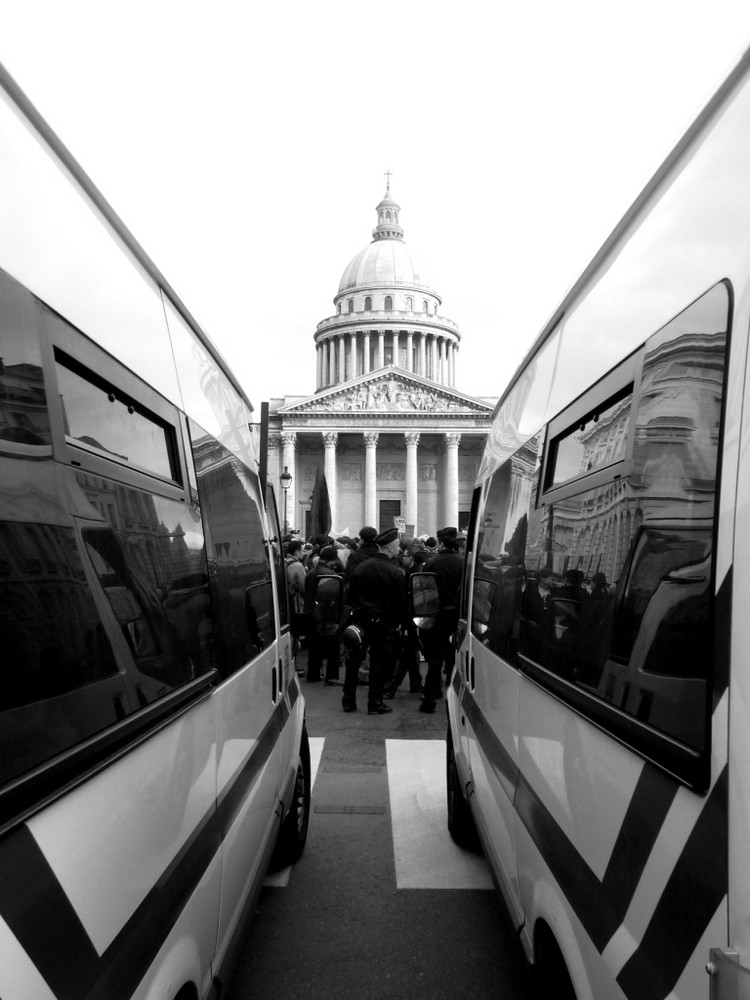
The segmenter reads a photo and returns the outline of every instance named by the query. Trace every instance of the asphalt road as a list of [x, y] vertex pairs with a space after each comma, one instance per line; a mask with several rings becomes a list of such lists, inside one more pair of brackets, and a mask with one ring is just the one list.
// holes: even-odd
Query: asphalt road
[[274, 884], [270, 878], [263, 890], [226, 997], [230, 1000], [485, 1000], [525, 1000], [530, 995], [522, 954], [500, 899], [491, 884], [485, 860], [455, 846], [444, 828], [444, 784], [445, 710], [442, 702], [433, 716], [418, 713], [419, 695], [408, 695], [408, 679], [391, 703], [392, 715], [367, 716], [365, 692], [360, 692], [358, 712], [347, 714], [341, 710], [341, 688], [300, 681], [307, 704], [307, 726], [317, 764], [308, 841], [303, 857]]

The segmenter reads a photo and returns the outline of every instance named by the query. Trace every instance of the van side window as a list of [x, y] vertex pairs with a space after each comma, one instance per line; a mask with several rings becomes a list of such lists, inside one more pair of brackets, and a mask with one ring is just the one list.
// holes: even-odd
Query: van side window
[[[570, 407], [575, 423], [563, 413], [554, 423], [562, 430], [550, 435], [544, 460], [532, 479], [531, 462], [537, 445], [534, 438], [492, 476], [480, 521], [479, 547], [474, 579], [472, 630], [484, 644], [586, 710], [594, 701], [617, 710], [606, 722], [616, 730], [624, 714], [698, 753], [706, 750], [713, 621], [713, 548], [723, 392], [730, 306], [729, 289], [721, 282], [647, 341], [634, 378], [626, 371], [622, 390], [612, 398], [609, 377], [600, 409], [585, 407], [598, 420], [580, 420], [580, 403]], [[521, 515], [524, 497], [528, 520]]]
[[575, 422], [575, 424], [552, 441], [547, 488], [558, 486], [573, 479], [604, 468], [622, 460], [625, 456], [631, 413], [632, 385], [628, 385], [624, 390]]
[[[133, 683], [139, 705], [148, 704], [174, 688], [207, 671], [212, 666], [211, 621], [207, 577], [201, 531], [196, 532], [189, 544], [185, 542], [185, 533], [180, 523], [173, 520], [174, 532], [169, 534], [162, 520], [153, 534], [140, 525], [116, 532], [109, 526], [86, 527], [82, 532], [84, 545], [136, 667]], [[178, 506], [159, 498], [159, 506]]]
[[510, 662], [516, 663], [518, 635], [518, 620], [523, 600], [532, 598], [530, 591], [524, 598], [528, 537], [529, 509], [532, 503], [538, 475], [541, 435], [536, 435], [496, 471], [491, 480], [479, 521], [472, 598], [471, 632], [494, 652]]
[[218, 668], [223, 677], [238, 670], [274, 641], [276, 627], [273, 598], [272, 569], [260, 509], [260, 488], [257, 475], [248, 469], [217, 440], [205, 434], [198, 425], [189, 421], [202, 515], [206, 528], [211, 593], [216, 595], [215, 606], [220, 609], [214, 632]]
[[119, 463], [132, 466], [167, 479], [180, 481], [174, 441], [174, 428], [166, 424], [140, 404], [60, 350], [56, 349], [56, 370], [66, 437], [70, 444], [92, 451]]
[[40, 312], [39, 304], [26, 289], [0, 270], [0, 321], [2, 325], [2, 346], [0, 360], [0, 453], [15, 457], [22, 453], [35, 458], [52, 458], [50, 421], [47, 405], [40, 346], [37, 334]]
[[12, 779], [123, 717], [127, 700], [125, 680], [120, 676], [111, 645], [94, 602], [71, 527], [52, 524], [0, 521], [0, 637], [3, 667], [0, 688], [0, 784]]

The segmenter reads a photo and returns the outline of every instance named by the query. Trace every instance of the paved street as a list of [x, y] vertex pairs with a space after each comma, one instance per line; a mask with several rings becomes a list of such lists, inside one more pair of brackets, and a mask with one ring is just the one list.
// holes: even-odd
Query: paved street
[[393, 714], [368, 717], [362, 691], [359, 712], [345, 715], [340, 708], [341, 688], [301, 682], [308, 706], [308, 723], [315, 774], [310, 832], [306, 852], [294, 868], [268, 877], [227, 1000], [461, 1000], [521, 1000], [529, 995], [522, 956], [483, 857], [458, 849], [446, 831], [444, 782], [445, 714], [441, 704], [434, 716], [418, 713], [419, 696], [408, 694], [408, 682], [392, 702]]

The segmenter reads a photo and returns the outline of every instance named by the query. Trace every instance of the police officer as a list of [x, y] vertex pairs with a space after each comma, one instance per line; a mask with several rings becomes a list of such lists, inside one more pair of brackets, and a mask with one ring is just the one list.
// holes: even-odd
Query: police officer
[[458, 553], [458, 530], [454, 527], [446, 527], [437, 532], [438, 553], [427, 560], [423, 571], [436, 573], [440, 599], [440, 610], [434, 629], [424, 634], [423, 642], [428, 668], [424, 686], [424, 694], [419, 707], [419, 711], [431, 714], [435, 712], [436, 701], [442, 697], [442, 672], [449, 676], [454, 665], [455, 653], [451, 638], [458, 621], [459, 598], [463, 569], [463, 559]]
[[[399, 550], [398, 531], [393, 527], [375, 537], [378, 554], [360, 564], [351, 577], [348, 596], [354, 622], [364, 632], [364, 640], [369, 646], [370, 666], [369, 670], [368, 715], [378, 715], [391, 712], [393, 708], [383, 703], [383, 686], [393, 671], [400, 648], [400, 630], [407, 620], [407, 606], [404, 571], [394, 562]], [[355, 711], [358, 664], [353, 656], [347, 658], [342, 704], [345, 711]]]

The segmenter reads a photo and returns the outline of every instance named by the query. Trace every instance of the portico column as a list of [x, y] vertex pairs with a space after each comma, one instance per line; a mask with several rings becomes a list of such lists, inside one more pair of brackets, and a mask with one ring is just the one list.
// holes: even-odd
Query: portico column
[[[296, 432], [282, 432], [281, 437], [282, 452], [281, 473], [285, 465], [292, 476], [291, 483], [286, 493], [285, 501], [288, 521], [290, 530], [296, 526], [296, 507], [295, 492], [297, 479], [296, 464]], [[277, 496], [281, 497], [284, 492], [279, 481], [276, 482]]]
[[378, 432], [368, 432], [364, 434], [365, 452], [365, 524], [379, 529], [379, 523], [377, 515], [377, 484], [376, 465], [377, 457], [376, 453], [379, 436]]
[[282, 493], [280, 481], [280, 476], [283, 471], [283, 467], [281, 464], [281, 437], [277, 434], [269, 434], [268, 443], [268, 452], [267, 475], [268, 480], [274, 485], [274, 488], [277, 492], [277, 504]]
[[413, 354], [413, 332], [407, 332], [407, 350], [406, 367], [408, 371], [414, 371]]
[[405, 433], [406, 449], [406, 496], [405, 519], [407, 524], [413, 524], [415, 535], [417, 531], [418, 501], [418, 466], [417, 449], [420, 437], [420, 433]]
[[363, 374], [368, 374], [370, 371], [370, 334], [367, 330], [364, 335], [363, 369]]
[[337, 530], [337, 495], [336, 451], [338, 436], [337, 432], [328, 432], [323, 434], [325, 452], [324, 467], [325, 476], [329, 499], [331, 514], [332, 530]]
[[458, 526], [458, 498], [459, 494], [458, 471], [458, 451], [461, 438], [461, 433], [446, 433], [444, 437], [445, 457], [445, 481], [443, 493], [444, 497], [444, 526]]
[[385, 366], [385, 331], [379, 331], [378, 336], [378, 367], [381, 368]]

